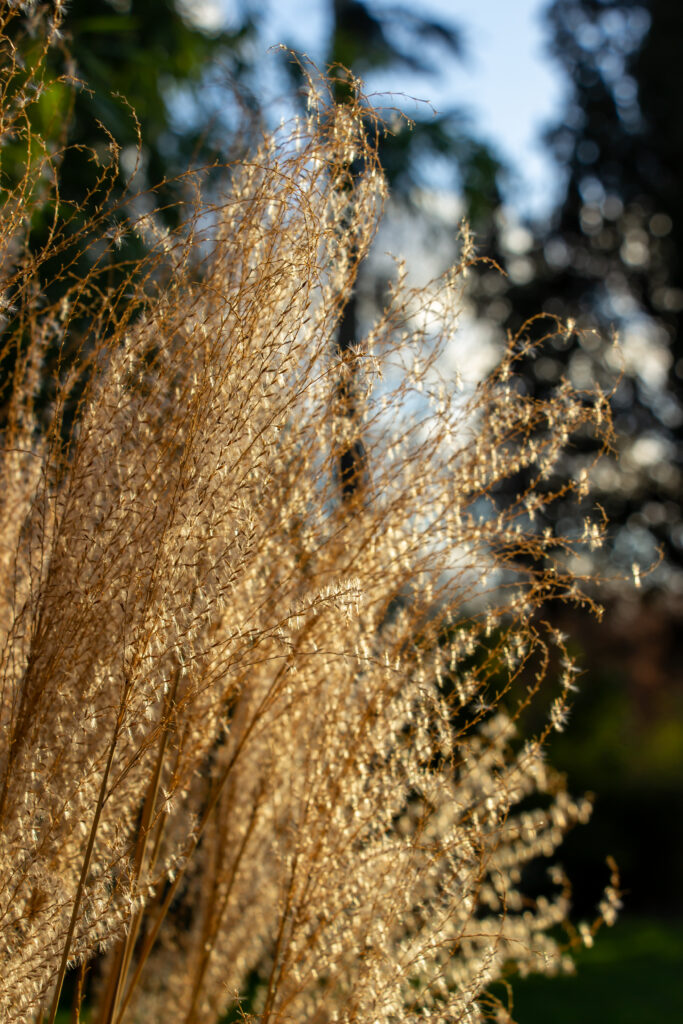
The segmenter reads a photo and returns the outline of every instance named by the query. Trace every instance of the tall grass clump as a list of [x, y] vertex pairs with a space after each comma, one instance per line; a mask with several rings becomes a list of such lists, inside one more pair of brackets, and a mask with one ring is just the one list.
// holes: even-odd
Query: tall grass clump
[[[534, 897], [525, 888], [525, 867], [552, 856], [567, 829], [589, 815], [588, 801], [572, 799], [543, 756], [544, 733], [563, 726], [576, 671], [541, 610], [552, 600], [589, 601], [571, 567], [576, 545], [600, 542], [600, 524], [589, 523], [575, 541], [536, 527], [545, 503], [583, 496], [587, 481], [556, 478], [561, 452], [577, 432], [610, 436], [606, 400], [562, 386], [548, 401], [531, 400], [516, 384], [515, 363], [530, 343], [513, 338], [494, 373], [469, 394], [459, 391], [442, 357], [457, 332], [462, 280], [472, 257], [465, 237], [461, 264], [423, 291], [410, 288], [400, 267], [383, 312], [359, 346], [341, 351], [335, 335], [359, 267], [372, 241], [387, 189], [371, 141], [382, 126], [362, 99], [335, 105], [322, 78], [308, 80], [308, 116], [264, 139], [259, 150], [228, 172], [223, 198], [203, 201], [198, 179], [186, 178], [183, 227], [169, 234], [153, 210], [153, 196], [112, 200], [119, 158], [113, 138], [93, 156], [94, 188], [79, 207], [59, 195], [65, 142], [34, 127], [45, 96], [80, 84], [47, 80], [45, 54], [58, 35], [60, 4], [49, 15], [30, 63], [22, 60], [10, 29], [14, 5], [3, 4], [1, 137], [19, 176], [2, 167], [0, 247], [4, 390], [0, 466], [0, 1016], [3, 1022], [53, 1021], [67, 997], [94, 1022], [207, 1022], [244, 1012], [261, 1022], [387, 1022], [510, 1020], [489, 987], [512, 973], [562, 969], [568, 959], [557, 929], [569, 914], [567, 887], [557, 866], [552, 887]], [[548, 675], [548, 723], [540, 736], [517, 737], [515, 720]], [[351, 451], [364, 458], [354, 489], [344, 489], [339, 469]], [[523, 481], [516, 501], [499, 508], [496, 485], [510, 475]], [[127, 235], [143, 238], [146, 255], [124, 259]], [[610, 888], [601, 910], [610, 918], [617, 898]]]

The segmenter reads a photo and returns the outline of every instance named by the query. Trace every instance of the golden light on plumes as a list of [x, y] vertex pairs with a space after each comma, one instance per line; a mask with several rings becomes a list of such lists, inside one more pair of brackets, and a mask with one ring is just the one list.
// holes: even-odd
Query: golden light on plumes
[[[197, 203], [175, 233], [148, 211], [131, 226], [151, 250], [112, 291], [106, 283], [124, 238], [120, 210], [92, 209], [84, 226], [56, 227], [42, 252], [29, 257], [24, 222], [55, 186], [40, 171], [60, 166], [40, 140], [22, 181], [3, 195], [2, 235], [5, 348], [16, 359], [0, 454], [2, 545], [0, 555], [0, 1017], [8, 1024], [54, 1017], [64, 972], [98, 958], [99, 982], [90, 996], [93, 1021], [214, 1022], [258, 980], [249, 1010], [261, 1022], [479, 1021], [489, 1012], [486, 990], [514, 967], [521, 972], [562, 970], [567, 959], [554, 931], [569, 913], [566, 886], [534, 902], [521, 891], [521, 870], [532, 859], [551, 856], [568, 828], [589, 814], [588, 801], [571, 799], [543, 756], [542, 737], [517, 740], [514, 719], [561, 658], [562, 681], [546, 681], [554, 694], [547, 727], [564, 728], [575, 673], [563, 643], [537, 613], [550, 599], [589, 601], [568, 566], [575, 546], [598, 544], [602, 523], [586, 522], [583, 537], [574, 542], [538, 525], [546, 504], [585, 490], [586, 478], [546, 488], [574, 431], [593, 429], [609, 443], [609, 415], [603, 397], [562, 387], [544, 402], [527, 397], [514, 384], [522, 341], [512, 341], [498, 368], [465, 400], [454, 379], [439, 373], [440, 355], [457, 330], [463, 269], [473, 258], [466, 243], [460, 265], [422, 292], [399, 280], [369, 335], [349, 356], [333, 344], [344, 304], [374, 235], [387, 190], [367, 122], [382, 126], [363, 100], [335, 106], [322, 79], [310, 77], [308, 115], [273, 135], [231, 174], [221, 203]], [[32, 97], [19, 64], [6, 61], [2, 135], [28, 143]], [[340, 453], [362, 438], [370, 471], [359, 501], [342, 501], [336, 469]], [[47, 428], [37, 407], [48, 351], [71, 351], [81, 339], [83, 362], [57, 376]], [[89, 252], [95, 237], [105, 249], [74, 283], [65, 254]], [[514, 501], [496, 506], [496, 486], [520, 473], [528, 482]], [[354, 376], [354, 415], [350, 417], [337, 396], [342, 375]], [[115, 153], [100, 175], [103, 192], [118, 166]], [[606, 897], [605, 916], [613, 916], [617, 895]], [[520, 809], [540, 793], [543, 809]]]

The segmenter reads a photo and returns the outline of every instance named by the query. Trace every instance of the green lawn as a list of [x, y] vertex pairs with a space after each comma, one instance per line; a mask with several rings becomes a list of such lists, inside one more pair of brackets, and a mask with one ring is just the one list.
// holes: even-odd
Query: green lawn
[[518, 1024], [672, 1024], [683, 1019], [683, 923], [624, 917], [611, 929], [603, 928], [596, 937], [594, 949], [583, 951], [576, 956], [577, 970], [575, 975], [552, 978], [536, 976], [513, 982], [514, 1016]]

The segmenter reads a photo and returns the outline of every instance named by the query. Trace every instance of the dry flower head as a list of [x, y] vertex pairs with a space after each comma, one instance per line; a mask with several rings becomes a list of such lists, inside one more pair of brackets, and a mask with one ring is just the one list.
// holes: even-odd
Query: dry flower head
[[[42, 251], [30, 251], [26, 224], [36, 207], [58, 196], [60, 155], [33, 134], [30, 110], [44, 65], [25, 73], [5, 34], [0, 135], [33, 148], [23, 179], [2, 193], [3, 358], [14, 358], [0, 451], [0, 1018], [9, 1024], [54, 1018], [65, 973], [96, 961], [91, 1021], [215, 1022], [259, 980], [249, 1011], [264, 1022], [473, 1022], [507, 1013], [486, 991], [512, 970], [554, 972], [568, 965], [555, 929], [568, 917], [568, 891], [559, 874], [554, 896], [529, 899], [521, 884], [525, 864], [554, 853], [567, 829], [588, 817], [589, 803], [572, 799], [545, 759], [541, 736], [518, 741], [514, 718], [544, 682], [549, 662], [562, 660], [562, 679], [546, 681], [553, 694], [548, 727], [563, 728], [576, 674], [563, 643], [539, 614], [549, 600], [589, 601], [570, 567], [578, 543], [599, 544], [602, 522], [586, 522], [584, 538], [572, 542], [538, 526], [544, 504], [585, 490], [585, 478], [542, 490], [575, 431], [593, 429], [610, 442], [604, 397], [563, 387], [542, 402], [516, 388], [515, 366], [525, 341], [513, 338], [496, 371], [464, 399], [440, 357], [457, 332], [463, 272], [473, 255], [465, 243], [462, 263], [426, 289], [414, 290], [399, 276], [377, 322], [353, 352], [340, 353], [333, 340], [360, 263], [369, 251], [387, 190], [367, 122], [378, 118], [362, 100], [335, 105], [324, 81], [310, 74], [308, 114], [273, 134], [230, 175], [221, 201], [204, 201], [190, 188], [183, 227], [168, 233], [149, 209], [129, 229], [143, 236], [150, 252], [108, 289], [126, 211], [107, 202], [119, 158], [113, 145], [85, 226], [57, 217]], [[339, 456], [362, 439], [370, 472], [352, 500], [341, 500]], [[49, 351], [66, 354], [55, 374], [47, 429], [39, 401]], [[495, 488], [511, 475], [527, 481], [515, 502], [498, 506]], [[90, 253], [86, 276], [71, 279], [69, 253]], [[55, 6], [45, 40], [53, 40], [61, 14]], [[353, 386], [353, 416], [340, 384]], [[76, 345], [83, 359], [66, 362]]]

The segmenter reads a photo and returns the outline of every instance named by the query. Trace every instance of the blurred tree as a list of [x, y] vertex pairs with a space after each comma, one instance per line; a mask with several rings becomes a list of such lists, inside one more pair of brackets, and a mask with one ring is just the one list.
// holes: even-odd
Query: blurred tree
[[[206, 81], [208, 70], [221, 65], [224, 76], [234, 82], [243, 81], [248, 67], [245, 45], [253, 32], [253, 23], [245, 14], [233, 29], [203, 25], [200, 8], [188, 0], [72, 0], [64, 10], [59, 28], [61, 44], [48, 50], [45, 75], [54, 79], [64, 74], [78, 78], [83, 86], [75, 93], [53, 80], [36, 113], [41, 123], [36, 126], [47, 138], [58, 136], [68, 121], [70, 147], [62, 176], [68, 190], [67, 198], [79, 201], [93, 182], [92, 155], [106, 152], [111, 134], [122, 151], [122, 176], [113, 194], [118, 195], [135, 165], [140, 144], [138, 125], [143, 126], [138, 186], [158, 187], [195, 164], [226, 154], [226, 137], [218, 118], [225, 107], [225, 96], [214, 102]], [[9, 26], [29, 67], [38, 60], [44, 42], [36, 22], [45, 15], [40, 6], [22, 5], [28, 10]]]
[[[604, 475], [602, 499], [611, 521], [616, 524], [615, 554], [623, 563], [651, 561], [658, 546], [667, 556], [661, 581], [683, 564], [683, 529], [680, 517], [681, 422], [680, 381], [683, 374], [683, 194], [680, 187], [680, 168], [683, 162], [683, 126], [673, 97], [683, 94], [683, 69], [679, 57], [683, 43], [683, 7], [678, 0], [554, 0], [547, 15], [552, 34], [552, 52], [565, 71], [570, 88], [565, 114], [547, 137], [566, 179], [565, 196], [548, 222], [535, 228], [533, 245], [520, 261], [518, 253], [508, 254], [512, 281], [509, 326], [516, 329], [526, 316], [541, 307], [554, 314], [577, 319], [577, 329], [597, 327], [606, 338], [614, 325], [621, 333], [624, 375], [614, 398], [615, 422], [620, 437], [621, 469]], [[540, 395], [567, 373], [581, 387], [619, 370], [619, 355], [594, 337], [574, 334], [555, 341], [557, 351], [527, 367], [530, 384]]]
[[[109, 215], [108, 226], [98, 221], [100, 233], [116, 238], [116, 258], [109, 259], [107, 287], [117, 289], [148, 242], [126, 228], [126, 221], [153, 210], [162, 229], [178, 224], [184, 187], [180, 176], [190, 168], [225, 161], [235, 153], [235, 125], [245, 126], [244, 107], [257, 114], [246, 80], [250, 66], [246, 55], [255, 24], [245, 13], [232, 29], [207, 25], [202, 19], [202, 7], [188, 0], [74, 0], [60, 9], [51, 5], [0, 3], [0, 13], [7, 36], [20, 54], [34, 99], [24, 110], [45, 152], [30, 155], [21, 136], [4, 147], [0, 183], [2, 201], [21, 180], [28, 160], [36, 163], [35, 188], [39, 190], [48, 168], [45, 160], [59, 165], [60, 191], [58, 204], [50, 187], [44, 187], [45, 203], [35, 203], [25, 251], [37, 258], [56, 228], [66, 244], [94, 220], [93, 195], [98, 194], [98, 215]], [[106, 243], [101, 237], [68, 257], [53, 247], [53, 256], [41, 265], [41, 287], [47, 302], [60, 292], [55, 280], [72, 258], [76, 260], [71, 272], [84, 274], [84, 260], [101, 260]], [[87, 346], [88, 324], [71, 322], [68, 339], [58, 349], [56, 341], [45, 355], [50, 366], [66, 370]], [[4, 347], [0, 361], [0, 425], [4, 414], [1, 403], [18, 354], [27, 339], [15, 331], [13, 343]], [[48, 405], [52, 389], [48, 384], [38, 407]], [[232, 84], [235, 103], [226, 102], [226, 83]], [[220, 91], [211, 84], [210, 73], [222, 77]], [[151, 189], [155, 192], [154, 200], [134, 197]], [[47, 47], [44, 24], [52, 18]], [[68, 83], [75, 78], [81, 83], [75, 91]], [[7, 302], [17, 306], [16, 297], [9, 296]], [[22, 92], [19, 78], [12, 87]], [[11, 108], [11, 96], [2, 98]]]
[[[576, 638], [589, 683], [579, 691], [571, 742], [557, 740], [551, 756], [578, 784], [597, 788], [598, 808], [581, 850], [569, 840], [565, 856], [572, 878], [587, 878], [585, 859], [610, 849], [620, 865], [629, 908], [639, 912], [681, 914], [683, 882], [678, 864], [680, 843], [673, 824], [682, 805], [680, 745], [682, 703], [680, 582], [683, 565], [683, 524], [681, 520], [681, 379], [683, 375], [683, 192], [679, 184], [683, 156], [683, 127], [674, 97], [683, 95], [683, 5], [677, 0], [554, 0], [547, 12], [552, 52], [564, 71], [568, 91], [565, 111], [547, 137], [565, 181], [563, 196], [551, 216], [511, 242], [504, 257], [511, 284], [505, 296], [507, 326], [514, 331], [537, 309], [576, 320], [576, 332], [554, 338], [548, 354], [526, 364], [527, 388], [541, 397], [567, 375], [577, 387], [591, 387], [596, 379], [607, 385], [624, 369], [613, 403], [620, 463], [601, 467], [597, 496], [612, 523], [611, 569], [650, 562], [660, 547], [665, 560], [638, 601], [623, 586], [608, 599], [599, 637], [589, 618], [570, 608], [549, 611], [556, 625]], [[573, 449], [577, 470], [592, 457], [588, 438]], [[662, 870], [656, 879], [651, 872], [652, 849], [662, 850]], [[578, 882], [578, 903], [587, 907], [595, 897]], [[609, 344], [613, 326], [621, 335], [621, 353]], [[556, 520], [572, 515], [559, 505]]]

